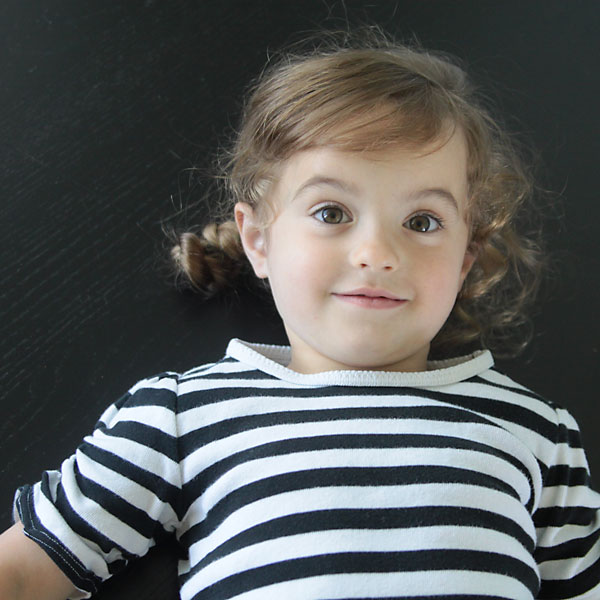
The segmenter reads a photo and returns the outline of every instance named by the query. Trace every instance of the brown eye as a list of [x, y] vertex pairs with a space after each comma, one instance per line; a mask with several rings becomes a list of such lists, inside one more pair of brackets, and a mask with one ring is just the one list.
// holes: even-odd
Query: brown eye
[[425, 214], [417, 215], [410, 218], [407, 222], [406, 226], [410, 229], [417, 232], [422, 232], [424, 233], [434, 231], [441, 227], [440, 221], [430, 216]]
[[344, 211], [340, 208], [332, 206], [326, 207], [320, 209], [314, 213], [317, 218], [321, 221], [327, 224], [339, 224], [345, 221], [345, 216]]

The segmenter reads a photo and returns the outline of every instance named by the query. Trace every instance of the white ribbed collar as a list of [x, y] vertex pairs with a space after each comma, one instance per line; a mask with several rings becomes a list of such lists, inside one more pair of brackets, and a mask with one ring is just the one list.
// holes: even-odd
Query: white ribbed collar
[[267, 345], [247, 342], [237, 339], [232, 339], [227, 348], [227, 355], [272, 376], [287, 382], [299, 385], [324, 385], [425, 387], [446, 385], [460, 382], [488, 370], [494, 363], [491, 353], [487, 350], [481, 350], [469, 355], [442, 361], [432, 361], [428, 363], [429, 371], [419, 372], [404, 372], [353, 370], [344, 370], [328, 371], [311, 374], [298, 373], [283, 366], [289, 363], [291, 356], [290, 346]]

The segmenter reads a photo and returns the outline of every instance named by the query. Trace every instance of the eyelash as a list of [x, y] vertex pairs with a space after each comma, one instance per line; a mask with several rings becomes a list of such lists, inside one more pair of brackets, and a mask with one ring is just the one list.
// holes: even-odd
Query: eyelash
[[[341, 211], [343, 214], [342, 219], [344, 215], [349, 216], [347, 211], [343, 208], [334, 204], [328, 204], [316, 208], [311, 214], [311, 216], [317, 218], [322, 224], [337, 225], [347, 222], [342, 220], [336, 223], [329, 223], [322, 218], [316, 216], [327, 210], [334, 209]], [[404, 226], [412, 220], [418, 217], [425, 217], [436, 223], [437, 227], [431, 231], [430, 230], [419, 232], [421, 233], [431, 233], [444, 228], [444, 220], [440, 217], [427, 212], [420, 212], [411, 216], [405, 221]], [[418, 230], [411, 230], [418, 232]]]
[[[425, 217], [429, 219], [437, 224], [436, 228], [432, 230], [422, 231], [419, 233], [433, 233], [439, 229], [443, 229], [445, 224], [443, 219], [440, 217], [427, 212], [420, 212], [409, 217], [405, 223], [409, 223], [413, 219], [420, 217]], [[419, 232], [418, 230], [413, 230]]]
[[329, 223], [322, 218], [320, 218], [316, 215], [322, 214], [325, 210], [335, 209], [340, 211], [346, 216], [350, 216], [346, 210], [340, 206], [335, 204], [326, 204], [328, 205], [323, 205], [316, 208], [311, 214], [311, 215], [324, 224], [333, 225], [341, 224], [346, 221], [341, 221], [338, 223]]

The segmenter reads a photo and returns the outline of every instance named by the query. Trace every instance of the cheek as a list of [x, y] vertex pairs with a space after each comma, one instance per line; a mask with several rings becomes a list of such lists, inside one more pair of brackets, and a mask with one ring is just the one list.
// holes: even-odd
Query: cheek
[[309, 291], [318, 285], [327, 261], [314, 245], [298, 239], [293, 234], [273, 239], [269, 254], [269, 280], [276, 302], [297, 305], [301, 304], [301, 297], [305, 297]]
[[333, 271], [338, 262], [335, 255], [337, 249], [335, 244], [330, 244], [316, 236], [309, 235], [298, 226], [293, 224], [282, 223], [286, 226], [275, 232], [270, 241], [269, 253], [270, 271], [273, 277], [279, 278], [281, 284], [288, 286], [299, 285], [310, 285], [319, 281], [329, 272]]
[[430, 260], [424, 261], [415, 275], [418, 279], [420, 288], [427, 292], [427, 297], [431, 303], [443, 305], [453, 305], [462, 283], [461, 273], [462, 261], [462, 257], [459, 258], [456, 254], [450, 252], [446, 253], [440, 253]]
[[[271, 283], [271, 288], [277, 309], [288, 330], [293, 330], [298, 335], [304, 335], [320, 323], [322, 328], [322, 319], [331, 319], [336, 317], [332, 312], [331, 294], [339, 283], [342, 267], [334, 254], [325, 248], [323, 244], [304, 239], [302, 244], [294, 245], [286, 244], [285, 252], [278, 253]], [[293, 241], [289, 236], [286, 241]]]

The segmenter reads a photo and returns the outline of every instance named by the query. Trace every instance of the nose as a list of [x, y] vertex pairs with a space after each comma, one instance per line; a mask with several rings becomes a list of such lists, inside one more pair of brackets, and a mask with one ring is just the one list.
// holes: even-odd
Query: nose
[[370, 269], [374, 271], [394, 271], [398, 268], [400, 260], [398, 250], [386, 234], [380, 227], [376, 229], [363, 234], [356, 240], [350, 254], [350, 261], [353, 267], [361, 269]]

